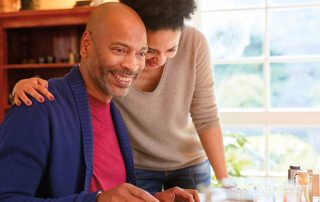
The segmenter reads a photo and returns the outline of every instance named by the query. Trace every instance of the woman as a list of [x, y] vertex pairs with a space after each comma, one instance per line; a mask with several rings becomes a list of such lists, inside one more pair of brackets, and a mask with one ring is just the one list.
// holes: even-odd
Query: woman
[[[196, 188], [200, 184], [210, 184], [210, 163], [213, 168], [217, 179], [221, 181], [223, 185], [230, 186], [230, 180], [227, 175], [224, 155], [222, 134], [213, 93], [213, 84], [210, 60], [210, 55], [207, 43], [203, 35], [195, 29], [184, 25], [184, 20], [189, 19], [195, 8], [195, 0], [120, 0], [124, 3], [135, 9], [146, 25], [149, 50], [146, 56], [146, 66], [125, 97], [115, 99], [116, 103], [122, 114], [127, 127], [132, 145], [135, 162], [137, 179], [137, 185], [151, 193], [177, 186], [184, 188]], [[40, 92], [52, 101], [54, 97], [46, 89], [46, 81], [35, 78], [19, 81], [15, 88], [15, 104], [21, 104], [20, 99], [28, 105], [32, 104], [25, 94], [31, 95], [39, 101], [45, 101]]]

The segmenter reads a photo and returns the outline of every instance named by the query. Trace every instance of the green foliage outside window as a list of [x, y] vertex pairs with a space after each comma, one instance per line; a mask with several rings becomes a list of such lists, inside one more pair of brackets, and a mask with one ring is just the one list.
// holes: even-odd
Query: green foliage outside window
[[[232, 177], [241, 177], [241, 171], [246, 168], [244, 167], [250, 166], [253, 162], [249, 159], [242, 155], [246, 153], [247, 148], [246, 147], [249, 143], [246, 137], [240, 134], [234, 133], [226, 133], [228, 134], [224, 134], [225, 146], [224, 145], [225, 151], [225, 155], [227, 167], [228, 175]], [[213, 174], [213, 179], [214, 183], [212, 184], [217, 184], [217, 180], [215, 176]]]
[[246, 158], [242, 155], [246, 153], [246, 147], [249, 143], [247, 139], [247, 138], [242, 135], [234, 133], [229, 133], [231, 134], [225, 134], [225, 139], [229, 139], [228, 143], [225, 144], [225, 153], [226, 161], [227, 165], [228, 175], [236, 177], [240, 177], [241, 175], [241, 171], [246, 167], [252, 164], [253, 163], [250, 159]]

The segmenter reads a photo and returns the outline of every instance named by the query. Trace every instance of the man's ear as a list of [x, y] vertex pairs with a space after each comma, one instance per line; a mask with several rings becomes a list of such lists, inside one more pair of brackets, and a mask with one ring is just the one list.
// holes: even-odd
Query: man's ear
[[89, 49], [91, 45], [91, 39], [90, 41], [91, 37], [90, 32], [86, 30], [83, 34], [81, 39], [80, 52], [81, 57], [84, 58], [88, 56], [89, 54]]

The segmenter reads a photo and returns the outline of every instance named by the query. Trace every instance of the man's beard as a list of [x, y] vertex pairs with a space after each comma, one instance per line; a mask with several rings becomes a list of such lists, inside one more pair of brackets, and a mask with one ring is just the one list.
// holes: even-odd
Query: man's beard
[[127, 93], [129, 88], [121, 88], [120, 86], [116, 86], [112, 85], [112, 81], [108, 81], [108, 76], [110, 76], [114, 77], [114, 74], [133, 76], [133, 81], [137, 78], [140, 72], [141, 71], [133, 71], [126, 68], [122, 69], [111, 67], [108, 68], [103, 66], [97, 63], [89, 73], [90, 77], [91, 77], [93, 82], [95, 82], [97, 86], [106, 96], [111, 97], [115, 96], [120, 97], [124, 97]]

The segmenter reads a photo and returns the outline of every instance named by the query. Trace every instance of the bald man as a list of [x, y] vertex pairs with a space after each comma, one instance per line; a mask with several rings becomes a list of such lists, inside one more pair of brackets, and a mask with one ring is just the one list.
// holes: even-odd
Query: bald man
[[56, 96], [55, 102], [45, 101], [44, 105], [36, 102], [30, 107], [25, 106], [13, 107], [7, 115], [0, 128], [0, 201], [12, 201], [17, 202], [28, 201], [75, 201], [79, 202], [148, 201], [173, 201], [178, 198], [188, 201], [199, 201], [196, 191], [175, 188], [158, 193], [153, 196], [135, 186], [134, 166], [128, 136], [121, 116], [112, 101], [112, 96], [124, 96], [127, 92], [129, 87], [144, 67], [145, 55], [147, 49], [146, 30], [139, 16], [130, 8], [120, 3], [107, 3], [101, 5], [94, 10], [89, 18], [86, 29], [82, 36], [80, 52], [82, 58], [79, 66], [74, 66], [70, 73], [63, 78], [49, 80], [49, 88]]

